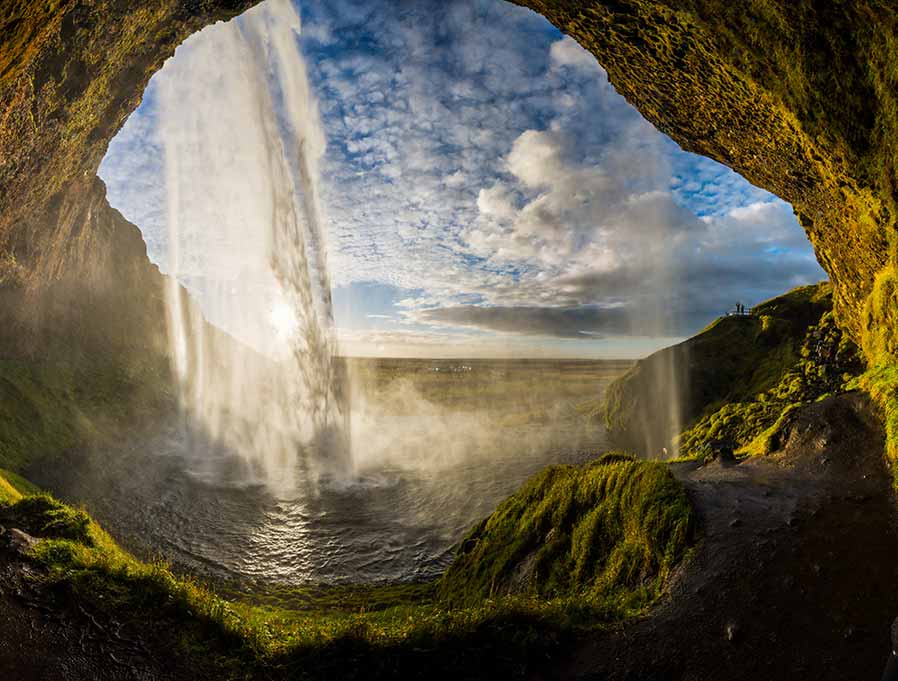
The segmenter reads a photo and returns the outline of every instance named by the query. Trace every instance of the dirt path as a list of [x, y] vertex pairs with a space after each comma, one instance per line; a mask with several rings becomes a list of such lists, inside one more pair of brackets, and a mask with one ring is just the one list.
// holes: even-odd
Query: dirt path
[[613, 634], [597, 637], [580, 647], [569, 667], [557, 670], [558, 678], [609, 680], [756, 680], [805, 679], [841, 681], [879, 679], [890, 649], [889, 628], [898, 611], [898, 530], [890, 476], [882, 460], [883, 438], [880, 425], [870, 418], [871, 408], [864, 396], [851, 394], [812, 405], [800, 414], [781, 452], [766, 459], [753, 459], [740, 464], [680, 465], [676, 467], [699, 512], [705, 535], [692, 561], [675, 580], [670, 595], [649, 617], [630, 622]]

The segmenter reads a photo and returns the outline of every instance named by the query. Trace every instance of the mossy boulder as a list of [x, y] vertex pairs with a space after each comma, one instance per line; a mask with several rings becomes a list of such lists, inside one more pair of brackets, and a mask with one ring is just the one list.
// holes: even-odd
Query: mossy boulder
[[622, 614], [645, 605], [657, 596], [673, 566], [683, 557], [692, 540], [695, 524], [692, 509], [684, 490], [664, 463], [634, 461], [618, 455], [581, 466], [552, 466], [535, 475], [460, 542], [455, 561], [437, 584], [437, 596], [452, 606], [474, 606], [488, 599], [512, 595], [526, 595], [554, 599], [578, 599], [584, 604], [601, 604], [601, 612]]

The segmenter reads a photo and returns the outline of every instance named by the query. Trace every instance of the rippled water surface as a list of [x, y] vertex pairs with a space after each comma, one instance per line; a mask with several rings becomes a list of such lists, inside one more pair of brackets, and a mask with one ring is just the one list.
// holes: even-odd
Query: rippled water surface
[[[494, 362], [452, 372], [453, 363], [416, 363], [398, 368], [391, 364], [385, 381], [379, 366], [365, 389], [391, 408], [369, 410], [367, 428], [360, 431], [358, 470], [346, 479], [306, 474], [301, 456], [290, 486], [254, 479], [240, 463], [179, 423], [166, 424], [153, 435], [110, 449], [76, 456], [70, 466], [32, 475], [67, 500], [84, 503], [125, 546], [143, 556], [161, 555], [179, 568], [226, 579], [257, 579], [289, 583], [414, 581], [435, 577], [450, 563], [452, 545], [526, 479], [549, 463], [580, 463], [606, 448], [602, 427], [587, 418], [589, 405], [596, 403], [610, 378], [620, 373], [620, 366], [596, 362], [580, 363], [559, 383], [555, 363], [533, 363], [497, 370]], [[395, 386], [395, 371], [413, 376], [414, 402], [428, 406], [423, 415], [383, 386]], [[363, 450], [367, 439], [377, 456], [366, 456]]]

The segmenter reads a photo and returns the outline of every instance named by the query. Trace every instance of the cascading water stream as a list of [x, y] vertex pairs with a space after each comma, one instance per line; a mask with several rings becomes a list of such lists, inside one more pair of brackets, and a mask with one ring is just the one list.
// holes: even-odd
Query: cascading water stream
[[[220, 445], [241, 455], [255, 474], [280, 484], [293, 484], [298, 453], [310, 452], [303, 462], [320, 473], [337, 476], [351, 475], [348, 394], [334, 360], [336, 346], [324, 223], [318, 190], [319, 162], [325, 147], [325, 137], [299, 45], [300, 18], [290, 0], [270, 0], [234, 21], [208, 28], [180, 47], [177, 59], [160, 80], [160, 137], [165, 154], [170, 282], [166, 303], [172, 353], [187, 417], [201, 424]], [[201, 291], [205, 316], [226, 328], [246, 329], [248, 343], [280, 353], [275, 361], [205, 323], [197, 306], [185, 297], [178, 280]], [[280, 346], [265, 337], [266, 315], [275, 307], [288, 310], [291, 318]], [[207, 274], [210, 260], [220, 269], [213, 281]]]

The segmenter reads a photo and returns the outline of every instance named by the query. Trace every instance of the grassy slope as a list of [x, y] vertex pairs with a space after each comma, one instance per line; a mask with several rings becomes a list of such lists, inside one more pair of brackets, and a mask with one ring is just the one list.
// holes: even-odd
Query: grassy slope
[[832, 312], [825, 312], [815, 320], [803, 307], [801, 300], [794, 292], [759, 306], [756, 313], [761, 315], [761, 334], [765, 333], [764, 327], [780, 326], [781, 342], [772, 346], [767, 354], [751, 358], [756, 364], [749, 379], [743, 383], [735, 383], [722, 401], [708, 406], [700, 418], [681, 434], [679, 440], [681, 455], [700, 456], [708, 453], [708, 444], [716, 440], [725, 440], [751, 454], [766, 454], [776, 446], [779, 433], [799, 406], [845, 390], [848, 384], [863, 368], [857, 347], [836, 327]]
[[[290, 593], [255, 599], [257, 604], [227, 601], [192, 579], [177, 578], [163, 563], [144, 564], [123, 551], [87, 514], [32, 490], [12, 475], [13, 485], [0, 474], [0, 524], [18, 526], [43, 539], [34, 556], [49, 572], [49, 579], [94, 607], [121, 618], [176, 622], [183, 646], [201, 664], [217, 669], [229, 678], [256, 678], [260, 672], [294, 678], [371, 678], [378, 675], [397, 678], [425, 674], [439, 678], [513, 678], [549, 656], [571, 632], [641, 611], [659, 595], [672, 565], [684, 556], [692, 536], [692, 511], [681, 488], [662, 464], [613, 459], [581, 468], [555, 467], [536, 476], [514, 495], [462, 545], [469, 548], [475, 535], [478, 550], [461, 551], [455, 565], [438, 584], [396, 588], [345, 589], [308, 594], [302, 610], [285, 609]], [[497, 575], [516, 569], [508, 551], [492, 552], [510, 542], [516, 549], [537, 548], [545, 575], [517, 593], [497, 594], [484, 587], [483, 574]], [[552, 548], [539, 547], [539, 538], [554, 528]], [[513, 537], [523, 526], [532, 528], [523, 545]], [[573, 568], [575, 579], [564, 577]]]
[[682, 558], [692, 538], [693, 518], [685, 492], [664, 464], [621, 460], [612, 455], [585, 466], [550, 466], [532, 478], [462, 541], [455, 561], [438, 583], [438, 595], [449, 603], [468, 606], [513, 592], [548, 598], [574, 599], [577, 603], [613, 619], [641, 609], [658, 594], [673, 565]]
[[[679, 436], [679, 449], [684, 456], [701, 456], [710, 441], [726, 439], [743, 448], [773, 426], [787, 410], [844, 387], [846, 375], [859, 373], [861, 364], [856, 348], [836, 327], [832, 313], [832, 291], [828, 284], [801, 287], [756, 306], [751, 317], [721, 317], [693, 338], [643, 360], [608, 389], [604, 413], [609, 432], [628, 446], [638, 446], [631, 434], [643, 428], [655, 432], [654, 450], [666, 445], [676, 434], [668, 423], [653, 422], [651, 414], [662, 412], [656, 378], [665, 374], [651, 367], [671, 363], [681, 387], [683, 409], [681, 426], [687, 429]], [[757, 442], [753, 452], [765, 449]]]
[[164, 371], [151, 367], [131, 368], [96, 368], [82, 362], [31, 362], [5, 359], [0, 361], [0, 467], [20, 471], [29, 465], [55, 459], [69, 449], [110, 437], [125, 428], [131, 429], [166, 406], [169, 399], [164, 387]]

